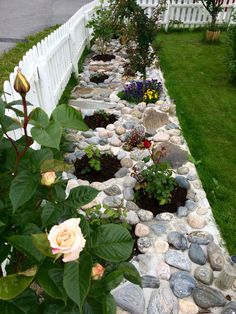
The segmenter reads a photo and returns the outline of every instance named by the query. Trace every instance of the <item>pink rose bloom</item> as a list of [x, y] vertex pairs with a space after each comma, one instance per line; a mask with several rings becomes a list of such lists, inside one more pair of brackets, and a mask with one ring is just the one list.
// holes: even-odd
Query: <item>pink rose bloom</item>
[[92, 278], [93, 280], [97, 280], [101, 279], [104, 273], [105, 269], [102, 265], [97, 263], [97, 264], [94, 265], [92, 269]]
[[78, 259], [81, 252], [85, 246], [86, 241], [83, 236], [83, 235], [79, 226], [80, 218], [74, 218], [67, 220], [60, 224], [52, 227], [48, 235], [48, 239], [52, 248], [52, 254], [64, 254], [62, 261], [67, 262], [74, 261]]

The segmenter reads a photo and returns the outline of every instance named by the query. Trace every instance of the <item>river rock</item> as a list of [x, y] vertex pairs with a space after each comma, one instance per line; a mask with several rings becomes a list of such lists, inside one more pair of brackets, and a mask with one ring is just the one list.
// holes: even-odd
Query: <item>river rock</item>
[[169, 122], [168, 115], [165, 113], [163, 113], [154, 109], [151, 108], [146, 110], [145, 111], [143, 115], [143, 124], [146, 129], [146, 132], [151, 135], [153, 135], [155, 134], [157, 129], [163, 126]]
[[190, 188], [190, 184], [188, 180], [183, 176], [176, 176], [175, 179], [178, 184], [181, 188], [188, 189]]
[[168, 243], [173, 245], [176, 249], [180, 250], [184, 250], [188, 248], [188, 245], [187, 240], [183, 234], [179, 232], [173, 231], [174, 232], [170, 232], [167, 237]]
[[185, 203], [185, 207], [190, 211], [194, 211], [197, 207], [196, 201], [195, 203], [193, 200], [187, 200]]
[[167, 227], [166, 223], [159, 223], [157, 224], [152, 224], [150, 227], [153, 232], [158, 236], [160, 236], [167, 232]]
[[148, 235], [150, 231], [150, 228], [147, 226], [141, 223], [138, 223], [135, 227], [135, 235], [138, 237], [143, 237]]
[[124, 199], [128, 201], [132, 201], [134, 198], [134, 190], [132, 188], [128, 187], [126, 187], [125, 189], [124, 187], [123, 193]]
[[169, 287], [162, 287], [162, 286], [158, 289], [153, 291], [151, 295], [151, 296], [147, 310], [147, 314], [178, 314], [178, 303], [171, 290]]
[[126, 157], [122, 159], [121, 162], [121, 166], [127, 168], [129, 168], [133, 166], [133, 161], [129, 158]]
[[179, 302], [179, 314], [197, 314], [199, 309], [197, 305], [191, 302], [180, 299]]
[[158, 277], [163, 280], [169, 280], [170, 276], [170, 269], [169, 265], [163, 262], [162, 262], [158, 264], [156, 269], [158, 270], [156, 272]]
[[117, 135], [121, 135], [125, 133], [126, 131], [126, 129], [124, 127], [120, 126], [118, 126], [115, 130], [115, 131]]
[[131, 225], [135, 225], [139, 223], [140, 221], [136, 212], [134, 211], [128, 211], [121, 219], [121, 220], [126, 222]]
[[160, 142], [164, 142], [168, 141], [170, 137], [169, 134], [162, 132], [157, 133], [153, 138], [153, 141]]
[[156, 240], [154, 244], [155, 252], [159, 254], [161, 253], [162, 254], [167, 252], [169, 248], [169, 246], [168, 242], [167, 242], [163, 240]]
[[194, 277], [201, 282], [207, 285], [211, 285], [213, 281], [213, 272], [211, 268], [207, 266], [200, 266], [196, 268], [194, 272]]
[[[162, 161], [168, 161], [174, 169], [180, 167], [187, 162], [188, 156], [188, 152], [182, 149], [178, 146], [172, 143], [168, 142], [166, 142], [164, 146], [165, 146], [166, 152], [166, 156], [162, 158]], [[163, 145], [164, 144], [160, 143], [156, 145], [155, 150], [160, 151], [160, 150]]]
[[190, 271], [190, 267], [191, 268], [189, 259], [181, 252], [174, 250], [170, 250], [166, 252], [165, 257], [165, 262], [170, 265], [179, 269], [184, 270]]
[[133, 188], [134, 188], [137, 181], [136, 180], [136, 179], [130, 176], [128, 176], [124, 178], [123, 185], [126, 189], [126, 187]]
[[139, 110], [135, 109], [133, 109], [130, 114], [134, 117], [139, 118], [137, 119], [141, 119], [142, 118], [142, 114]]
[[114, 185], [111, 186], [105, 189], [104, 191], [107, 195], [112, 196], [119, 195], [121, 194], [121, 190], [120, 190], [119, 186], [114, 184]]
[[130, 130], [134, 128], [137, 124], [138, 122], [133, 120], [130, 120], [126, 121], [123, 125], [124, 128], [128, 130]]
[[142, 150], [137, 149], [133, 150], [130, 154], [130, 158], [134, 160], [135, 161], [142, 161], [145, 157], [149, 156], [149, 154], [148, 150]]
[[146, 276], [142, 276], [142, 288], [152, 288], [154, 289], [159, 288], [160, 284], [160, 282], [159, 278], [158, 278], [154, 276], [148, 275], [144, 275]]
[[95, 136], [95, 132], [88, 130], [90, 131], [81, 132], [82, 135], [86, 138], [90, 138]]
[[207, 259], [207, 257], [200, 245], [196, 244], [197, 243], [193, 243], [190, 245], [189, 252], [189, 257], [192, 261], [193, 262], [200, 265], [204, 265], [206, 263]]
[[140, 209], [135, 203], [131, 201], [127, 201], [126, 205], [126, 209], [130, 211], [133, 210], [131, 211], [136, 211], [136, 212]]
[[115, 137], [112, 137], [110, 140], [110, 145], [114, 146], [115, 147], [120, 147], [122, 143], [119, 138]]
[[196, 243], [202, 245], [206, 245], [212, 242], [213, 240], [213, 236], [206, 231], [194, 231], [188, 234], [188, 241], [194, 243]]
[[140, 218], [141, 221], [146, 222], [151, 221], [153, 218], [153, 213], [150, 211], [142, 209], [140, 209], [137, 213], [139, 218]]
[[151, 242], [150, 238], [146, 237], [140, 237], [137, 241], [137, 245], [140, 252], [145, 253], [148, 249], [149, 248], [151, 247]]
[[188, 209], [186, 207], [182, 206], [178, 207], [177, 211], [177, 215], [179, 218], [186, 217], [188, 214]]
[[175, 129], [179, 129], [179, 126], [177, 124], [173, 123], [170, 123], [164, 127], [166, 128], [164, 129], [168, 130]]
[[233, 302], [228, 302], [224, 307], [221, 313], [222, 314], [235, 314], [236, 312], [236, 301], [231, 301]]
[[196, 304], [200, 307], [204, 309], [207, 309], [211, 307], [220, 307], [225, 305], [226, 301], [225, 297], [224, 296], [220, 291], [213, 288], [206, 286], [202, 285], [199, 287], [194, 289], [193, 294], [193, 298]]
[[183, 298], [188, 296], [191, 295], [192, 292], [196, 285], [196, 282], [192, 276], [188, 272], [184, 271], [179, 271], [172, 274], [170, 280], [170, 286], [175, 296], [176, 296], [179, 298]]
[[177, 170], [177, 173], [181, 175], [185, 175], [189, 172], [189, 168], [186, 166], [181, 166], [183, 167], [179, 167]]
[[103, 201], [104, 205], [106, 205], [112, 208], [117, 208], [121, 206], [122, 202], [122, 198], [116, 195], [114, 196], [106, 196]]
[[216, 244], [213, 242], [207, 246], [207, 252], [209, 261], [212, 268], [212, 269], [217, 271], [222, 270], [225, 261], [224, 258], [221, 248]]
[[206, 224], [206, 220], [205, 217], [197, 215], [195, 212], [193, 212], [189, 214], [187, 218], [187, 221], [190, 226], [195, 229], [199, 229], [204, 228]]
[[124, 177], [129, 173], [129, 170], [126, 168], [121, 168], [115, 173], [114, 177], [115, 175], [115, 178], [119, 178]]
[[112, 292], [113, 297], [115, 298], [116, 304], [122, 308], [122, 309], [126, 310], [132, 314], [142, 314], [144, 313], [145, 305], [145, 301], [143, 291], [140, 287], [131, 283], [126, 284], [128, 285], [124, 285]]
[[121, 149], [117, 155], [117, 159], [120, 160], [124, 159], [123, 158], [127, 157], [127, 152], [126, 152], [122, 150]]
[[97, 145], [101, 142], [100, 141], [99, 137], [95, 136], [92, 137], [88, 138], [87, 137], [86, 141], [88, 144]]

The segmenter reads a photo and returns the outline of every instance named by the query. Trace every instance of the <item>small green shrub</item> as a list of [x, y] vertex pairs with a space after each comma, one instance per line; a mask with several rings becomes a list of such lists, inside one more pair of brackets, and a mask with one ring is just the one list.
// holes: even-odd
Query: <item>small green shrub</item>
[[91, 144], [92, 145], [88, 145], [84, 150], [89, 160], [89, 165], [90, 167], [84, 169], [83, 173], [91, 172], [92, 170], [99, 171], [101, 170], [101, 166], [100, 159], [101, 155], [99, 149], [95, 146]]

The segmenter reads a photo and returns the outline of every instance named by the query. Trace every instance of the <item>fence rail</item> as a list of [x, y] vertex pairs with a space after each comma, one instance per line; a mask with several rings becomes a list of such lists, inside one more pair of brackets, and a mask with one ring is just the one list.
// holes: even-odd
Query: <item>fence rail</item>
[[[86, 27], [86, 23], [94, 12], [96, 6], [99, 5], [99, 0], [95, 0], [81, 7], [68, 21], [39, 43], [28, 51], [19, 63], [19, 66], [29, 81], [31, 86], [30, 92], [27, 95], [27, 100], [31, 102], [35, 107], [41, 107], [50, 115], [57, 104], [68, 82], [72, 72], [77, 73], [77, 63], [90, 39], [90, 32]], [[210, 17], [207, 11], [199, 1], [195, 0], [167, 0], [167, 10], [163, 13], [160, 23], [167, 29], [170, 23], [177, 20], [180, 26], [189, 27], [203, 25], [210, 21]], [[224, 0], [223, 9], [218, 16], [217, 23], [233, 23], [232, 14], [236, 7], [236, 0]], [[13, 86], [18, 66], [17, 66], [10, 75], [9, 80], [4, 82], [3, 90], [7, 102], [18, 100], [20, 96], [14, 90]], [[158, 5], [160, 0], [137, 0], [138, 4], [144, 8], [149, 16], [152, 15], [154, 8]], [[13, 137], [19, 138], [20, 134], [14, 133]]]

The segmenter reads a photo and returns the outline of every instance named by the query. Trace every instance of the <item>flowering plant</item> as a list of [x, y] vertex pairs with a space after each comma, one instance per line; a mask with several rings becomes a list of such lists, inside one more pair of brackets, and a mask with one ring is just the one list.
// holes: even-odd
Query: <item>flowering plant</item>
[[[148, 101], [151, 100], [154, 102], [153, 100], [157, 101], [162, 91], [162, 84], [156, 80], [152, 79], [153, 80], [146, 80], [145, 86], [143, 86], [143, 82], [141, 81], [133, 81], [125, 85], [124, 90], [120, 91], [118, 95], [121, 99], [126, 100], [133, 103], [138, 103], [144, 101], [147, 103], [152, 101]], [[152, 96], [150, 100], [149, 95]]]
[[[133, 240], [127, 229], [118, 224], [104, 224], [100, 226], [92, 226], [88, 220], [78, 213], [78, 209], [90, 202], [96, 197], [99, 192], [89, 186], [79, 186], [72, 189], [66, 195], [67, 180], [63, 179], [62, 172], [69, 169], [61, 158], [60, 145], [63, 128], [71, 128], [84, 131], [88, 129], [82, 118], [81, 113], [68, 105], [60, 105], [55, 108], [50, 117], [40, 108], [36, 108], [29, 112], [30, 107], [26, 99], [30, 86], [27, 80], [22, 73], [18, 72], [15, 83], [15, 90], [20, 93], [22, 100], [6, 104], [0, 97], [0, 265], [0, 305], [5, 313], [109, 313], [116, 313], [116, 304], [109, 290], [114, 288], [125, 278], [140, 285], [140, 278], [136, 269], [126, 261], [132, 253], [133, 245]], [[15, 140], [12, 134], [12, 130], [21, 130], [22, 137]], [[35, 140], [42, 148], [35, 150], [31, 147]], [[18, 115], [17, 119], [11, 118], [8, 114], [9, 110]], [[104, 274], [101, 268], [92, 269], [98, 263], [104, 268]]]

